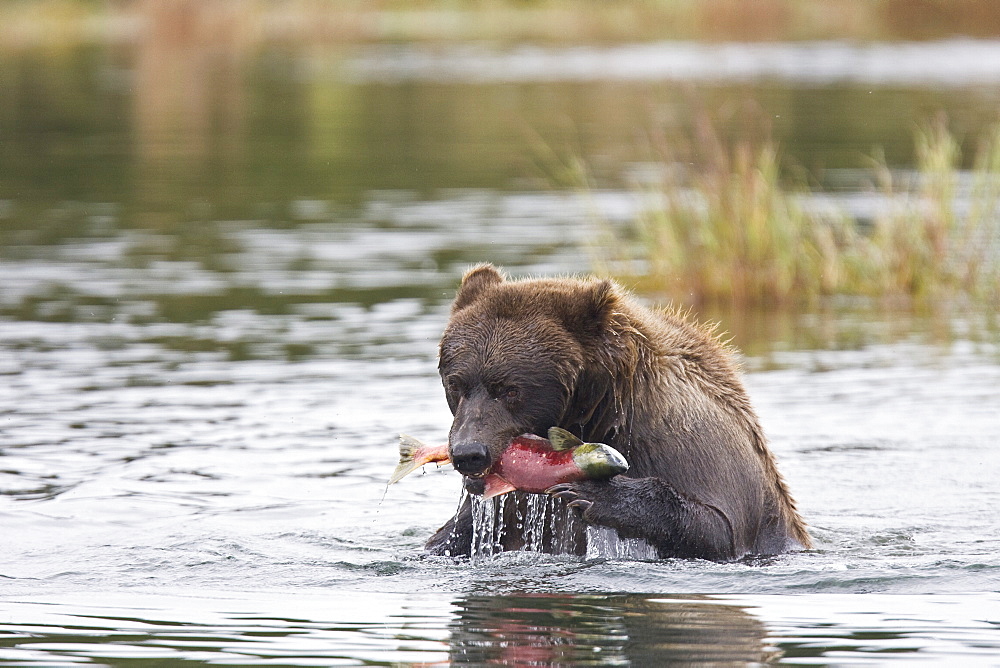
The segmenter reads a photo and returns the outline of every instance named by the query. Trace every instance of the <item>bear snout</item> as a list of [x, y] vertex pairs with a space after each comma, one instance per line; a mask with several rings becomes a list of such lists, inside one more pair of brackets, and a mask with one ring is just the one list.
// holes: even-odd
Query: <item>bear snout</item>
[[492, 460], [488, 447], [483, 443], [476, 441], [470, 441], [452, 445], [450, 455], [452, 463], [455, 469], [464, 475], [473, 476], [484, 473], [492, 465]]

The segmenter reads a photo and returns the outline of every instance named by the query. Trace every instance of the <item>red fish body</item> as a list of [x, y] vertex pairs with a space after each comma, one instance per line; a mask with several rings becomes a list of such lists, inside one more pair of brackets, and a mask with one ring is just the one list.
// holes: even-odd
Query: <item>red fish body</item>
[[[533, 493], [542, 493], [556, 484], [591, 479], [607, 478], [627, 471], [628, 463], [619, 452], [607, 445], [598, 443], [584, 443], [567, 431], [554, 427], [549, 430], [549, 439], [532, 434], [524, 434], [513, 439], [497, 461], [482, 478], [484, 486], [483, 498], [489, 498], [517, 490]], [[390, 480], [392, 484], [422, 465], [432, 462], [449, 462], [448, 445], [428, 446], [408, 436], [400, 435], [400, 462]]]
[[556, 484], [587, 479], [588, 475], [574, 460], [574, 453], [572, 449], [554, 450], [549, 440], [535, 435], [526, 434], [515, 438], [504, 451], [499, 460], [484, 477], [485, 490], [483, 496], [489, 498], [515, 490], [536, 493], [541, 493]]

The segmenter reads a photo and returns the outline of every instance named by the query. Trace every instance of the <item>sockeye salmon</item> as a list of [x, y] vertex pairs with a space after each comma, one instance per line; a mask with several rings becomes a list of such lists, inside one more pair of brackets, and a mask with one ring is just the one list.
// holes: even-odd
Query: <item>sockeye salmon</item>
[[[490, 498], [516, 490], [535, 493], [541, 493], [556, 484], [591, 479], [602, 479], [626, 472], [630, 466], [622, 454], [612, 447], [602, 443], [585, 443], [569, 432], [553, 426], [548, 432], [548, 439], [532, 434], [525, 434], [514, 438], [495, 464], [483, 476], [484, 498]], [[400, 435], [400, 461], [390, 479], [389, 484], [396, 482], [421, 466], [433, 462], [449, 462], [448, 445], [428, 446], [409, 436]]]

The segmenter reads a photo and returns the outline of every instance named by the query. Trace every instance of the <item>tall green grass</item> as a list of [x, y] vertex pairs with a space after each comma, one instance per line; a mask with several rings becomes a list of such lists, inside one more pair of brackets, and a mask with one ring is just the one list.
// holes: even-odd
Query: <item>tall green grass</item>
[[802, 183], [789, 183], [782, 178], [780, 147], [773, 141], [722, 140], [718, 132], [702, 129], [695, 139], [706, 158], [686, 169], [676, 169], [677, 161], [666, 155], [660, 178], [638, 187], [644, 204], [634, 226], [624, 232], [632, 241], [604, 240], [598, 262], [606, 273], [614, 274], [644, 290], [661, 293], [683, 303], [764, 306], [814, 303], [833, 294], [890, 299], [914, 304], [949, 298], [998, 300], [1000, 281], [1000, 125], [980, 139], [972, 171], [962, 172], [959, 143], [940, 119], [915, 132], [917, 167], [913, 173], [896, 173], [880, 158], [873, 159], [871, 186], [882, 205], [872, 220], [858, 222], [837, 207], [821, 206]]

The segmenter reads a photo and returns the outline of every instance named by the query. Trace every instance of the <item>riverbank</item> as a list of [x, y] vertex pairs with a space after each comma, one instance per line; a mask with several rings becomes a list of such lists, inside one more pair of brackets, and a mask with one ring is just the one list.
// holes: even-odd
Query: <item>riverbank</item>
[[181, 32], [200, 32], [221, 42], [234, 41], [249, 44], [292, 42], [341, 43], [377, 42], [472, 41], [568, 43], [674, 40], [719, 41], [788, 41], [842, 39], [862, 42], [941, 39], [959, 36], [986, 38], [1000, 36], [1000, 16], [991, 0], [962, 0], [945, 3], [931, 0], [877, 0], [861, 3], [845, 0], [816, 3], [799, 0], [675, 0], [600, 2], [487, 0], [455, 2], [440, 0], [371, 2], [363, 0], [251, 0], [244, 2], [181, 0], [119, 0], [102, 4], [83, 0], [28, 0], [0, 5], [0, 47], [63, 46], [80, 43], [127, 42], [142, 38], [152, 24], [166, 22]]

